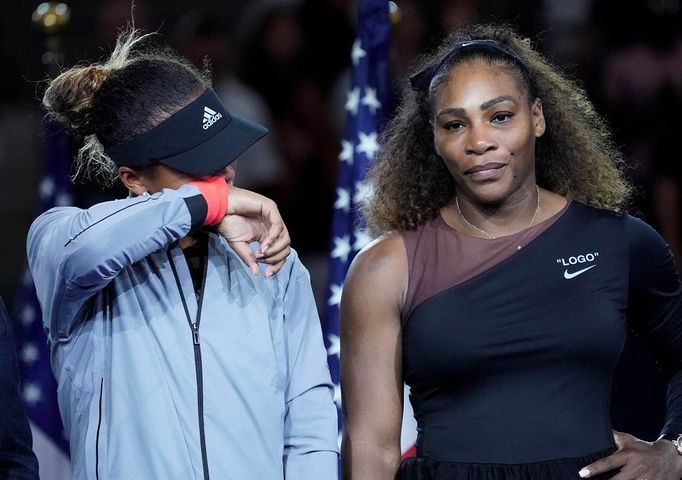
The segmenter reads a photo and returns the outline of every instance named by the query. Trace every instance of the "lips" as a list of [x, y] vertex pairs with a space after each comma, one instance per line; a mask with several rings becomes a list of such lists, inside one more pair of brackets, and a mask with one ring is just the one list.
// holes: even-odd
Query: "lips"
[[465, 171], [464, 173], [471, 178], [477, 180], [484, 180], [493, 179], [501, 175], [502, 171], [507, 165], [507, 163], [497, 162], [489, 162], [481, 165], [477, 165]]

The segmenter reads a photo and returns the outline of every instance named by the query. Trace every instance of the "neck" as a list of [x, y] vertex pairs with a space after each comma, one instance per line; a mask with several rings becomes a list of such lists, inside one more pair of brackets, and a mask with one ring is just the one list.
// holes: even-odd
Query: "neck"
[[466, 196], [455, 196], [455, 212], [458, 225], [468, 233], [487, 238], [494, 238], [513, 234], [523, 230], [535, 224], [541, 208], [541, 194], [539, 189], [534, 183], [531, 187], [518, 191], [516, 195], [499, 204], [488, 204], [480, 203]]

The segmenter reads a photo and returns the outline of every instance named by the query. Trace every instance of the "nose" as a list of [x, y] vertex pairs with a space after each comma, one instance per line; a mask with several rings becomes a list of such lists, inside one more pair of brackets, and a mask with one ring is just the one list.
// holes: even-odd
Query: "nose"
[[469, 129], [466, 146], [466, 153], [470, 155], [482, 155], [486, 153], [497, 149], [497, 143], [491, 131], [483, 126], [471, 126]]
[[229, 165], [215, 173], [214, 176], [223, 177], [227, 183], [231, 183], [234, 179], [235, 173], [236, 162], [234, 162]]

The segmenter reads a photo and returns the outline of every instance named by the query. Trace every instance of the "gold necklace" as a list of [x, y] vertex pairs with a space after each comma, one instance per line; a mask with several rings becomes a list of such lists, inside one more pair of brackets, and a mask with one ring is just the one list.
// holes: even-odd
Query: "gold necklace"
[[[494, 239], [496, 238], [496, 236], [476, 226], [467, 220], [460, 208], [457, 195], [455, 198], [456, 202], [456, 207], [459, 214], [465, 223], [470, 227], [486, 236], [487, 238]], [[524, 228], [528, 228], [533, 225], [540, 208], [540, 195], [539, 188], [536, 184], [537, 198], [537, 203], [535, 211], [531, 219], [529, 224]]]

